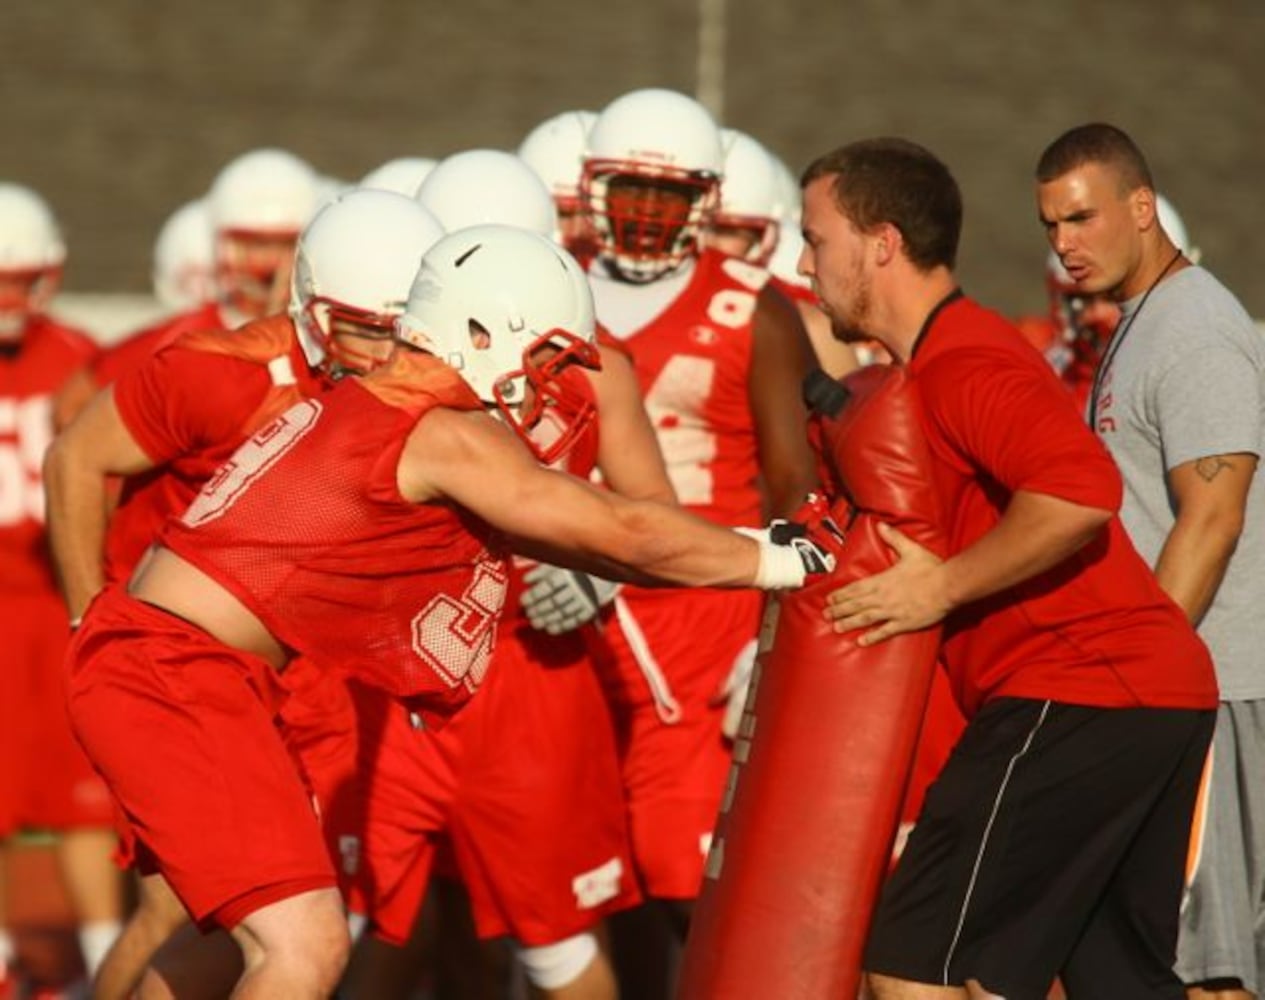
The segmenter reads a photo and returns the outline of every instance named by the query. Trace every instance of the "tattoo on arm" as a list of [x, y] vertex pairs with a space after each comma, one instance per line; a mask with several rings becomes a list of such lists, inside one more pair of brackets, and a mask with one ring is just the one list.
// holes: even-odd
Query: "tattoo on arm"
[[1197, 460], [1194, 467], [1197, 474], [1206, 482], [1210, 482], [1214, 479], [1225, 469], [1231, 468], [1232, 464], [1222, 456], [1207, 456]]

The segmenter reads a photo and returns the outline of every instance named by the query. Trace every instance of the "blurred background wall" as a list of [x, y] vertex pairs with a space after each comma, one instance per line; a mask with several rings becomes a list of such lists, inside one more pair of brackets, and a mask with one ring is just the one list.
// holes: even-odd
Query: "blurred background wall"
[[967, 290], [1010, 313], [1043, 310], [1043, 238], [1035, 213], [1030, 172], [1043, 146], [1066, 127], [1098, 118], [1128, 129], [1149, 156], [1160, 189], [1175, 202], [1205, 260], [1257, 316], [1265, 316], [1265, 69], [1265, 4], [1258, 0], [1209, 0], [1203, 3], [1131, 0], [961, 0], [936, 5], [899, 0], [643, 0], [639, 3], [570, 3], [565, 0], [389, 0], [196, 0], [7, 0], [0, 12], [0, 176], [35, 186], [54, 204], [70, 243], [66, 288], [81, 292], [146, 292], [152, 241], [168, 212], [203, 192], [224, 162], [251, 147], [276, 144], [294, 150], [330, 176], [353, 180], [395, 155], [442, 155], [471, 146], [513, 147], [537, 121], [567, 108], [595, 108], [634, 86], [667, 85], [705, 98], [724, 121], [759, 137], [798, 171], [813, 156], [847, 140], [877, 134], [902, 134], [930, 146], [952, 166], [964, 190], [968, 211], [959, 271]]

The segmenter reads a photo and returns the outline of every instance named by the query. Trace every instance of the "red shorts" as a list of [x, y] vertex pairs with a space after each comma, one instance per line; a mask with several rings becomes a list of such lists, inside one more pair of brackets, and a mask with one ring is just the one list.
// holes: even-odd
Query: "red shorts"
[[510, 935], [526, 947], [551, 944], [592, 928], [606, 914], [638, 903], [614, 732], [605, 698], [580, 635], [548, 638], [522, 625], [523, 632], [508, 629], [499, 636], [489, 677], [479, 694], [451, 726], [461, 737], [457, 798], [450, 835], [480, 938]]
[[349, 909], [366, 917], [374, 935], [400, 946], [408, 940], [430, 878], [437, 839], [447, 827], [454, 794], [453, 756], [456, 739], [451, 724], [436, 732], [414, 729], [404, 705], [386, 693], [351, 680], [348, 685], [355, 702], [359, 733], [357, 801], [347, 803], [346, 814], [355, 818], [356, 832], [348, 834], [341, 851], [344, 869], [352, 875], [346, 881]]
[[724, 706], [717, 696], [738, 654], [758, 633], [763, 596], [759, 591], [687, 590], [640, 590], [626, 588], [617, 600], [617, 614], [607, 620], [596, 660], [615, 718], [635, 859], [643, 888], [651, 898], [692, 899], [697, 895], [730, 763], [730, 749], [721, 732]]
[[196, 627], [110, 588], [96, 599], [70, 648], [69, 711], [76, 735], [114, 794], [141, 844], [156, 858], [161, 871], [199, 925], [232, 927], [262, 906], [309, 890], [335, 886], [335, 879], [307, 791], [272, 721], [281, 697], [272, 669], [257, 657], [226, 647]]
[[65, 705], [64, 664], [69, 637], [68, 617], [60, 596], [53, 592], [6, 593], [0, 601], [0, 632], [4, 637], [0, 665], [0, 837], [24, 826], [59, 830], [111, 826], [114, 809], [108, 790], [72, 736]]
[[286, 693], [276, 720], [285, 743], [294, 758], [314, 803], [344, 897], [348, 895], [359, 865], [358, 850], [364, 819], [364, 797], [358, 785], [358, 724], [355, 704], [345, 677], [317, 666], [300, 656], [289, 664], [279, 680]]

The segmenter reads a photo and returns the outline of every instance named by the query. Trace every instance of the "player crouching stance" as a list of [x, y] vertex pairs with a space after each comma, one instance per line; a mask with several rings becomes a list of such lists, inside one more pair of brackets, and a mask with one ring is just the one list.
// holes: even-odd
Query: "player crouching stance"
[[200, 926], [227, 928], [243, 951], [245, 969], [233, 997], [325, 997], [333, 991], [347, 959], [347, 926], [316, 816], [272, 721], [279, 673], [296, 653], [332, 670], [352, 663], [358, 677], [399, 697], [429, 725], [439, 725], [472, 697], [486, 671], [504, 596], [508, 545], [612, 579], [696, 586], [787, 588], [822, 566], [822, 554], [803, 538], [792, 548], [759, 542], [660, 504], [627, 500], [540, 465], [526, 434], [544, 411], [579, 428], [592, 414], [567, 389], [576, 365], [595, 366], [592, 301], [584, 275], [569, 255], [541, 237], [508, 227], [480, 226], [446, 236], [423, 257], [389, 362], [371, 374], [348, 378], [322, 398], [301, 401], [248, 441], [210, 481], [182, 517], [170, 521], [126, 588], [108, 588], [92, 605], [70, 651], [69, 704], [76, 733], [175, 891]]

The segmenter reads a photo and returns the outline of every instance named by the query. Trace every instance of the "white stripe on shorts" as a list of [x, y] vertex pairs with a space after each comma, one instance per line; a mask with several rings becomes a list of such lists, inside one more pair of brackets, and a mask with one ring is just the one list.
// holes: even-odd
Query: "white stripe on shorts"
[[949, 986], [949, 969], [961, 934], [984, 854], [986, 850], [995, 820], [1014, 768], [1017, 763], [1029, 750], [1048, 713], [1052, 701], [1047, 700], [1043, 704], [1041, 712], [1020, 749], [1011, 757], [995, 796], [989, 818], [984, 831], [960, 910], [956, 928], [945, 959], [943, 969], [943, 985]]

